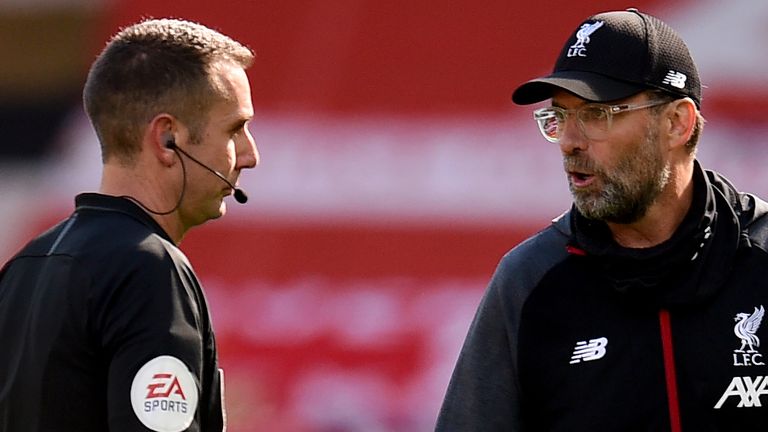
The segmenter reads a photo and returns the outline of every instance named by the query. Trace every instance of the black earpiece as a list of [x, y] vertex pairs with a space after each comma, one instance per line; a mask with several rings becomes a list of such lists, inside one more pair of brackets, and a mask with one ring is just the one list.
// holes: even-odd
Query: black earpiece
[[[230, 187], [233, 191], [233, 195], [236, 201], [242, 204], [247, 202], [248, 198], [247, 194], [242, 189], [238, 188], [219, 172], [198, 160], [188, 153], [176, 145], [175, 140], [172, 135], [166, 140], [165, 145], [166, 148], [174, 150], [179, 156], [181, 161], [181, 155], [183, 155], [210, 172]], [[185, 173], [185, 185], [186, 183], [186, 171]]]

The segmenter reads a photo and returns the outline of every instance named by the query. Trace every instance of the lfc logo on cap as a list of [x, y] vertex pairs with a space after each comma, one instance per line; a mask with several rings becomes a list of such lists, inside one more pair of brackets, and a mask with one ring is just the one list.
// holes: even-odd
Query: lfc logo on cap
[[603, 26], [604, 22], [602, 21], [598, 21], [592, 24], [584, 23], [576, 33], [577, 41], [568, 49], [567, 57], [586, 57], [586, 47], [585, 45], [589, 43], [591, 34]]

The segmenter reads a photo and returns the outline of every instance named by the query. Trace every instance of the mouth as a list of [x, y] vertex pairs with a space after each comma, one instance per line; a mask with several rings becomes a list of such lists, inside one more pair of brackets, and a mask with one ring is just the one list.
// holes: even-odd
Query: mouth
[[224, 195], [224, 197], [232, 195], [234, 193], [234, 189], [232, 187], [226, 186], [222, 188], [220, 192], [223, 197]]
[[570, 187], [576, 189], [586, 188], [593, 184], [599, 176], [599, 172], [593, 162], [584, 156], [580, 157], [576, 155], [566, 155], [563, 161], [563, 165]]
[[571, 185], [576, 188], [582, 188], [587, 187], [594, 182], [595, 176], [592, 174], [586, 172], [576, 171], [567, 171], [568, 178]]

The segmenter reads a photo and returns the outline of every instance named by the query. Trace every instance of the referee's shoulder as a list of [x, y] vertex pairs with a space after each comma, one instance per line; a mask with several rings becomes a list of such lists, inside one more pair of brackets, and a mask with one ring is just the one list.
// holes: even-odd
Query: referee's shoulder
[[168, 261], [172, 244], [149, 226], [131, 217], [118, 214], [109, 214], [104, 217], [81, 217], [72, 228], [72, 232], [66, 236], [62, 251], [89, 261], [100, 261], [105, 259], [122, 261], [122, 265], [133, 266], [151, 265]]

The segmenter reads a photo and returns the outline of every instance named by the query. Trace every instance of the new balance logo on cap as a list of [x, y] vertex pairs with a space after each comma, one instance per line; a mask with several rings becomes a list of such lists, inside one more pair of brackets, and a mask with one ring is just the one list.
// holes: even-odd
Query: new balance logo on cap
[[577, 342], [571, 359], [570, 364], [575, 364], [584, 361], [592, 361], [600, 359], [606, 354], [606, 347], [609, 341], [604, 337], [593, 339], [587, 341], [583, 341]]
[[681, 89], [685, 88], [685, 84], [687, 80], [687, 76], [685, 74], [671, 70], [669, 71], [663, 80], [662, 83]]

